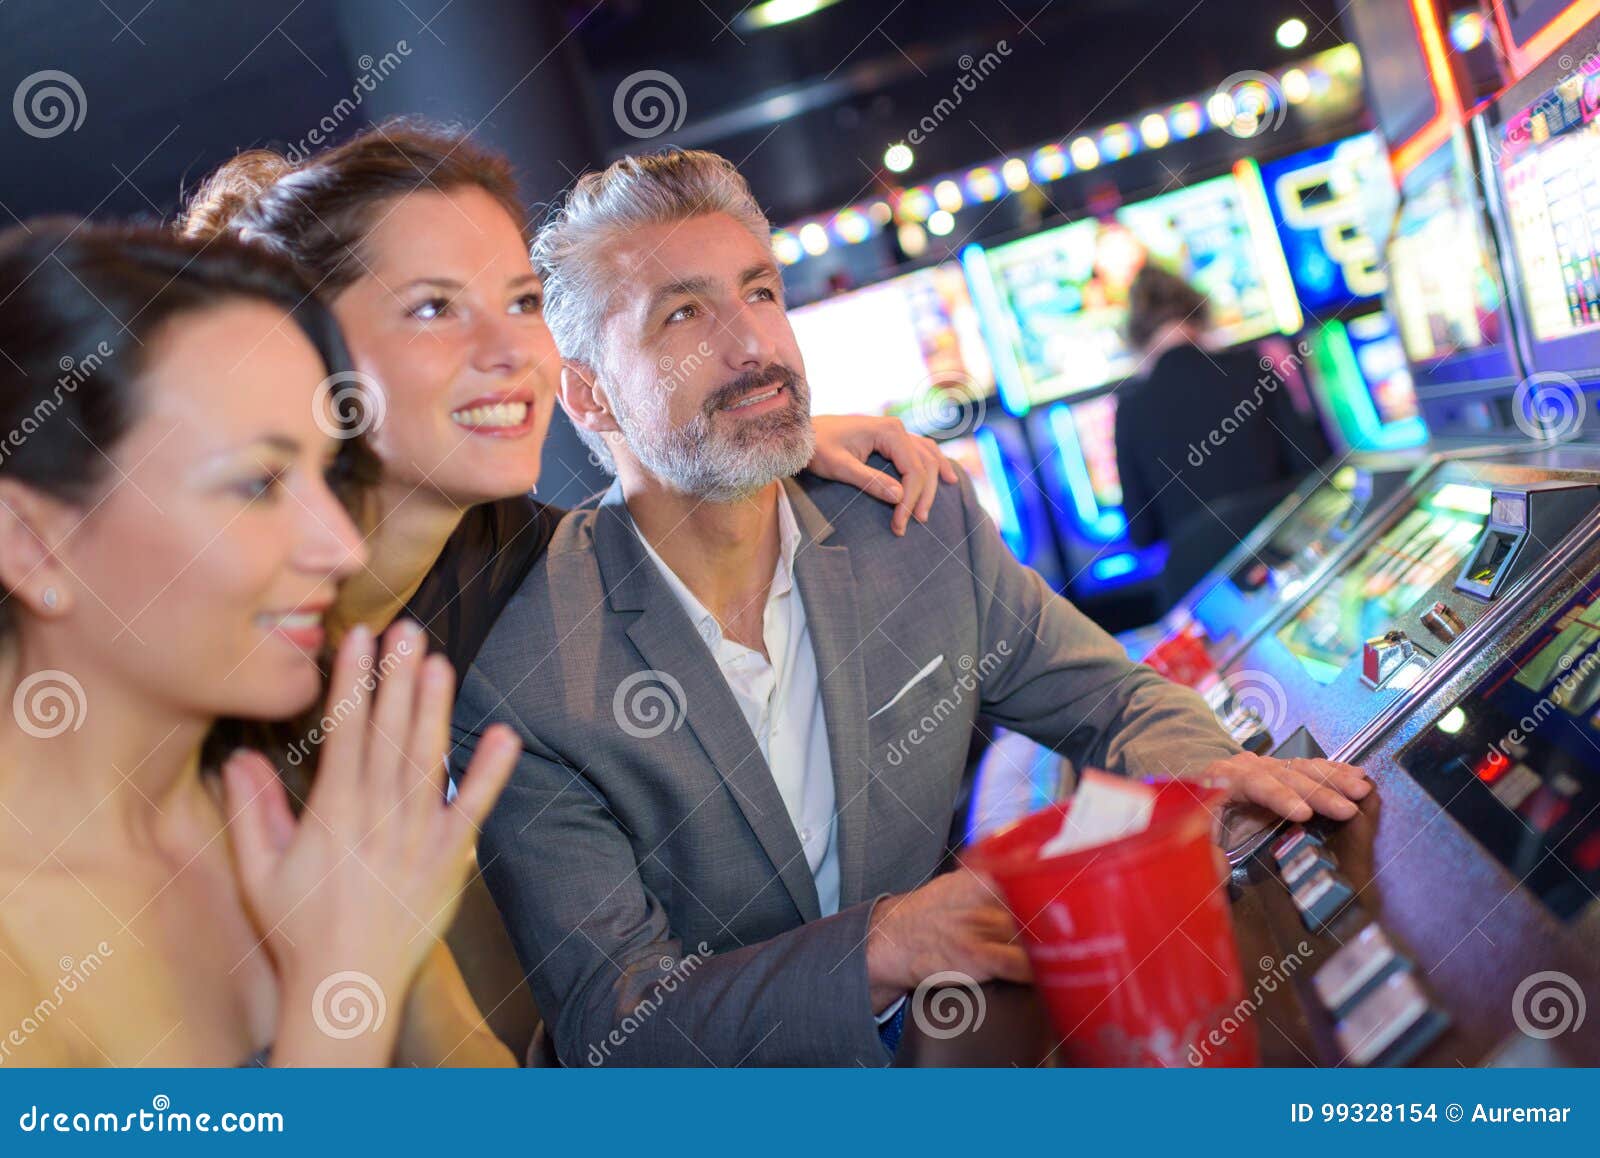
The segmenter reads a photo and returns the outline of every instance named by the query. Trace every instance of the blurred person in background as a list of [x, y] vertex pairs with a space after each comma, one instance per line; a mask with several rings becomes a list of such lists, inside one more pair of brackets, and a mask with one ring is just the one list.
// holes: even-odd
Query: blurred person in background
[[1129, 290], [1127, 338], [1140, 357], [1140, 373], [1118, 387], [1115, 437], [1118, 468], [1130, 538], [1141, 547], [1168, 542], [1161, 611], [1187, 591], [1308, 473], [1332, 452], [1313, 415], [1299, 405], [1287, 379], [1292, 368], [1265, 357], [1254, 344], [1219, 351], [1210, 345], [1206, 297], [1180, 277], [1151, 262], [1137, 274]]

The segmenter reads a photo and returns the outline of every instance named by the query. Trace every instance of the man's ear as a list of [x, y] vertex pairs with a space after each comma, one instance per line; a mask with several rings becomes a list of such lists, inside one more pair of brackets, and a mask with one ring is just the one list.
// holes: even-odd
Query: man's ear
[[81, 519], [81, 512], [26, 485], [8, 479], [0, 481], [0, 586], [38, 615], [59, 615], [69, 607], [76, 584], [69, 569], [58, 560], [55, 549], [66, 540]]
[[563, 408], [574, 423], [581, 428], [598, 433], [614, 432], [619, 430], [603, 387], [598, 384], [597, 375], [592, 367], [584, 363], [565, 359], [562, 368], [560, 382], [560, 397]]

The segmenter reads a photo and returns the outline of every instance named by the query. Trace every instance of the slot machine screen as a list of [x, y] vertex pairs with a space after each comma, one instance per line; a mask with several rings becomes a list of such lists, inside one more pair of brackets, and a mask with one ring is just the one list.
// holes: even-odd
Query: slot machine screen
[[1386, 303], [1398, 323], [1400, 338], [1415, 372], [1425, 380], [1441, 382], [1485, 381], [1514, 376], [1504, 320], [1504, 291], [1496, 246], [1477, 183], [1470, 145], [1464, 133], [1458, 131], [1439, 151], [1422, 161], [1406, 178], [1405, 196], [1388, 252], [1390, 288]]
[[788, 311], [806, 366], [813, 414], [866, 413], [896, 414], [918, 429], [938, 431], [941, 416], [960, 409], [962, 402], [986, 398], [994, 388], [993, 370], [960, 266], [949, 262]]
[[1567, 77], [1499, 125], [1498, 175], [1520, 278], [1520, 302], [1541, 368], [1582, 373], [1600, 367], [1600, 122], [1600, 57], [1583, 61], [1584, 71]]
[[970, 246], [962, 257], [996, 357], [1001, 393], [1014, 413], [1091, 390], [1138, 372], [1138, 357], [1123, 337], [1129, 286], [1146, 261], [1154, 261], [1185, 278], [1207, 295], [1213, 335], [1224, 346], [1252, 340], [1277, 330], [1290, 334], [1300, 327], [1301, 317], [1255, 167], [1247, 162], [1237, 171], [1121, 207], [1108, 220], [1084, 219], [997, 247]]
[[1282, 593], [1285, 601], [1299, 592], [1302, 582], [1344, 538], [1339, 532], [1359, 518], [1365, 506], [1359, 493], [1360, 475], [1355, 467], [1343, 466], [1316, 488], [1296, 510], [1281, 524], [1259, 551], [1242, 562], [1230, 577], [1234, 586], [1247, 595], [1269, 587]]
[[1391, 229], [1398, 198], [1386, 149], [1378, 135], [1370, 132], [1261, 164], [1261, 177], [1301, 306], [1315, 313], [1341, 309], [1380, 295], [1385, 290], [1384, 248]]
[[1352, 350], [1368, 395], [1381, 424], [1388, 427], [1414, 419], [1418, 416], [1417, 402], [1410, 370], [1402, 344], [1387, 314], [1378, 313], [1351, 320], [1347, 327]]
[[1127, 290], [1144, 255], [1126, 230], [1086, 218], [990, 249], [974, 246], [967, 251], [966, 264], [993, 343], [1003, 390], [1011, 379], [1007, 406], [1019, 414], [1029, 407], [1088, 390], [1130, 374], [1136, 363], [1123, 337]]
[[1458, 571], [1476, 543], [1491, 508], [1491, 491], [1486, 488], [1447, 482], [1427, 495], [1371, 546], [1335, 575], [1277, 632], [1277, 640], [1300, 662], [1307, 674], [1320, 683], [1331, 684], [1360, 653], [1366, 640], [1382, 634], [1397, 617], [1410, 610], [1443, 576]]
[[1600, 722], [1600, 577], [1593, 576], [1463, 697], [1444, 711], [1400, 753], [1399, 762], [1469, 832], [1557, 916], [1569, 919], [1586, 909], [1600, 889]]
[[[1231, 345], [1259, 338], [1282, 328], [1287, 333], [1299, 328], [1301, 318], [1283, 253], [1266, 207], [1259, 172], [1247, 163], [1239, 171], [1172, 191], [1119, 209], [1115, 218], [1137, 238], [1148, 258], [1185, 278], [1207, 296], [1211, 329], [1220, 344]], [[1283, 312], [1292, 308], [1292, 319]]]

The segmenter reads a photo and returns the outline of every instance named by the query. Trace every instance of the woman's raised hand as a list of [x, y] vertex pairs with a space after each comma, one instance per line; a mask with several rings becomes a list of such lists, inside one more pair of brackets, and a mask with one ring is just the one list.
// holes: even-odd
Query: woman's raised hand
[[385, 633], [383, 656], [374, 658], [372, 632], [358, 625], [340, 646], [330, 684], [315, 783], [301, 817], [294, 817], [281, 779], [259, 753], [238, 751], [222, 767], [234, 853], [241, 889], [279, 972], [281, 1003], [273, 1064], [388, 1065], [409, 985], [456, 911], [477, 831], [509, 778], [521, 746], [513, 730], [501, 724], [487, 729], [452, 801], [447, 804], [445, 759], [455, 680], [446, 658], [425, 655], [426, 638], [417, 624], [402, 620]]

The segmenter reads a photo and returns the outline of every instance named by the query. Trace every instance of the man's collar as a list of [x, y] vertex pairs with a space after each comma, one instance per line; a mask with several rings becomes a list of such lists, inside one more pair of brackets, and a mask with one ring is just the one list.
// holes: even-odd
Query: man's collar
[[[594, 549], [612, 609], [618, 611], [639, 611], [648, 606], [652, 589], [663, 583], [650, 559], [643, 540], [627, 508], [620, 481], [615, 479], [598, 504], [593, 533]], [[793, 542], [787, 558], [792, 573], [793, 560], [812, 545], [824, 542], [833, 534], [833, 527], [795, 479], [781, 479], [782, 491], [792, 518]], [[780, 502], [780, 548], [783, 543], [783, 506]]]

